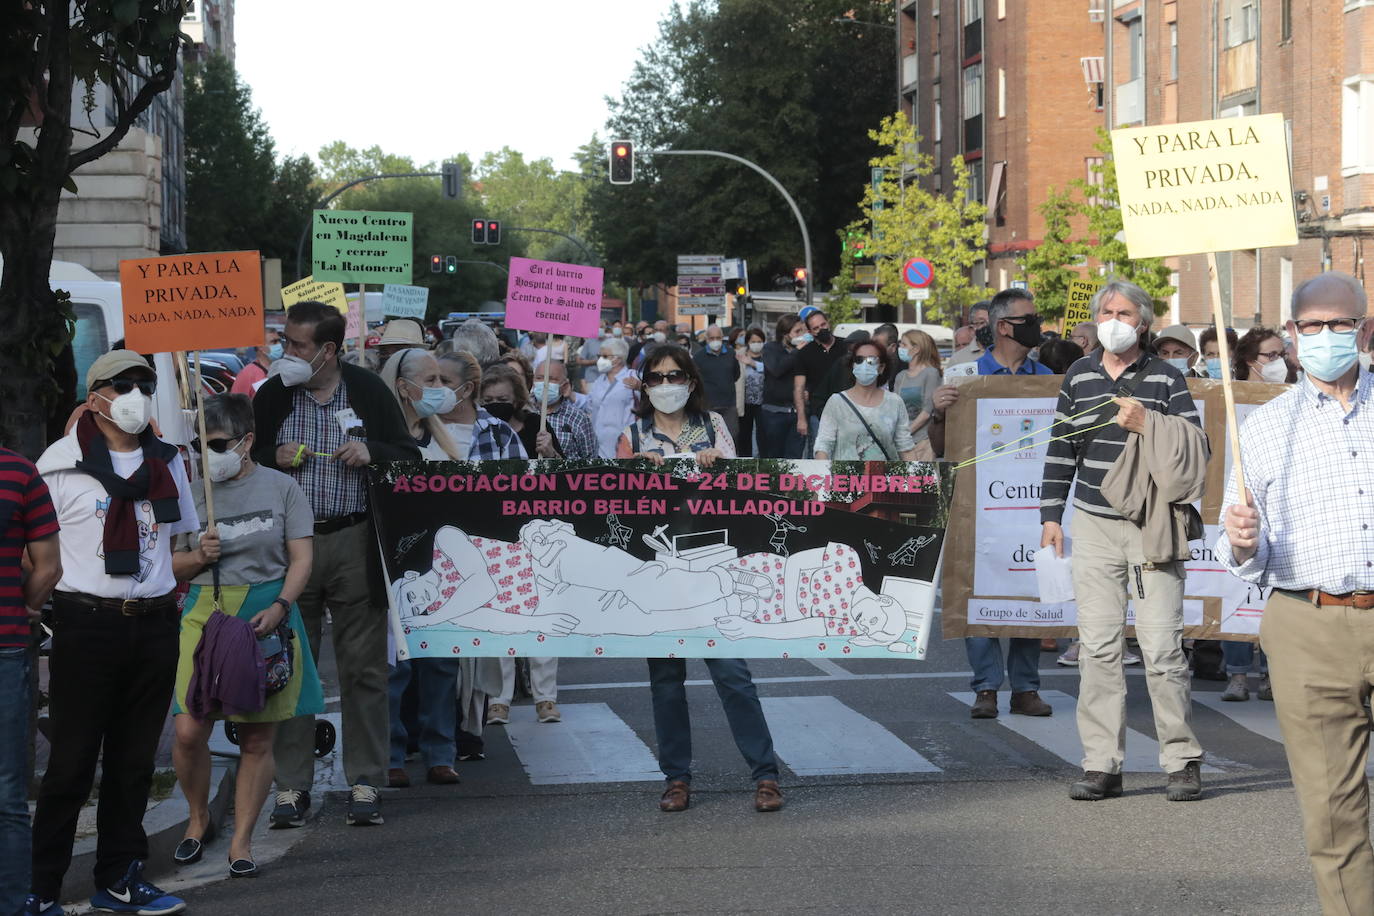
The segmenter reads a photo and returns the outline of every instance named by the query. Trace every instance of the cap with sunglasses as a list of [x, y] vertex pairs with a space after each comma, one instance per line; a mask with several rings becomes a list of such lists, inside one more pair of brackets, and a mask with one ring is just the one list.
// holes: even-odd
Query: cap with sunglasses
[[154, 374], [153, 369], [139, 353], [125, 349], [106, 352], [93, 362], [86, 373], [86, 386], [88, 390], [96, 390], [98, 382], [108, 382], [123, 373], [132, 370], [141, 370], [151, 375]]

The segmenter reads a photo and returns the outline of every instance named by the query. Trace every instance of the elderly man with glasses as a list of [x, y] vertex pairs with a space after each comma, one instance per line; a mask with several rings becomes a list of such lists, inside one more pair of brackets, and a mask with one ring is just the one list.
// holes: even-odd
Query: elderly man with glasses
[[1358, 338], [1366, 326], [1367, 297], [1358, 280], [1332, 271], [1310, 279], [1294, 290], [1288, 331], [1296, 340], [1304, 379], [1248, 416], [1239, 433], [1247, 493], [1242, 497], [1230, 481], [1215, 555], [1240, 578], [1272, 592], [1263, 614], [1260, 635], [1269, 657], [1276, 711], [1303, 819], [1307, 849], [1324, 915], [1374, 913], [1374, 852], [1371, 848], [1366, 767], [1370, 735], [1367, 701], [1374, 686], [1374, 511], [1374, 378], [1360, 369]]

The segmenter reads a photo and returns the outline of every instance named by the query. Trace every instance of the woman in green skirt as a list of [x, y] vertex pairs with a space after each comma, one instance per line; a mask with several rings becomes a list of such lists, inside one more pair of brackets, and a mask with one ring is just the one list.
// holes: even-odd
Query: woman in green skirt
[[[173, 557], [177, 580], [190, 583], [183, 610], [174, 708], [176, 736], [173, 762], [190, 810], [185, 836], [173, 856], [180, 865], [200, 860], [209, 822], [208, 797], [211, 764], [208, 743], [215, 722], [197, 719], [187, 711], [187, 691], [204, 625], [214, 611], [214, 566], [218, 566], [220, 605], [224, 612], [250, 621], [259, 637], [269, 635], [285, 619], [293, 632], [293, 675], [284, 688], [268, 696], [263, 711], [228, 717], [237, 724], [241, 758], [237, 775], [234, 834], [228, 852], [231, 876], [252, 876], [258, 871], [251, 854], [251, 834], [274, 777], [273, 740], [277, 722], [323, 711], [323, 695], [296, 602], [309, 577], [312, 563], [313, 516], [308, 500], [296, 482], [283, 473], [257, 465], [251, 459], [254, 417], [250, 400], [240, 393], [207, 398], [204, 403], [206, 439], [194, 444], [197, 452], [207, 449], [217, 524], [198, 537], [190, 534]], [[203, 485], [194, 491], [199, 518], [207, 518]]]

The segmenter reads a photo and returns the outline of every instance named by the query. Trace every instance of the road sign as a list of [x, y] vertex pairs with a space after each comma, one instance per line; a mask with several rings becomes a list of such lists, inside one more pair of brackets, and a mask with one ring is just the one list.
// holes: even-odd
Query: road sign
[[746, 275], [747, 271], [744, 259], [726, 259], [721, 262], [721, 275], [722, 279], [743, 279]]
[[926, 300], [930, 298], [931, 292], [928, 287], [912, 287], [907, 290], [907, 296], [908, 300]]
[[723, 276], [730, 269], [722, 255], [680, 255], [678, 259], [678, 275], [677, 290], [679, 315], [710, 315], [723, 316], [725, 312], [725, 282]]
[[855, 265], [854, 270], [854, 285], [857, 287], [872, 288], [876, 285], [877, 279], [877, 269], [875, 265]]
[[933, 264], [924, 258], [912, 257], [905, 262], [902, 273], [903, 280], [909, 287], [918, 288], [924, 288], [929, 286], [933, 279]]

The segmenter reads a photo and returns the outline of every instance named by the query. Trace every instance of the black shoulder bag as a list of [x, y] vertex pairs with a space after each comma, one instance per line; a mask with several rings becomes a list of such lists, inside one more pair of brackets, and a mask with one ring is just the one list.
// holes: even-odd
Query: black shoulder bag
[[883, 453], [886, 461], [895, 461], [897, 459], [890, 455], [882, 440], [878, 438], [871, 427], [853, 402], [843, 393], [837, 394], [850, 408], [863, 425], [867, 432]]

